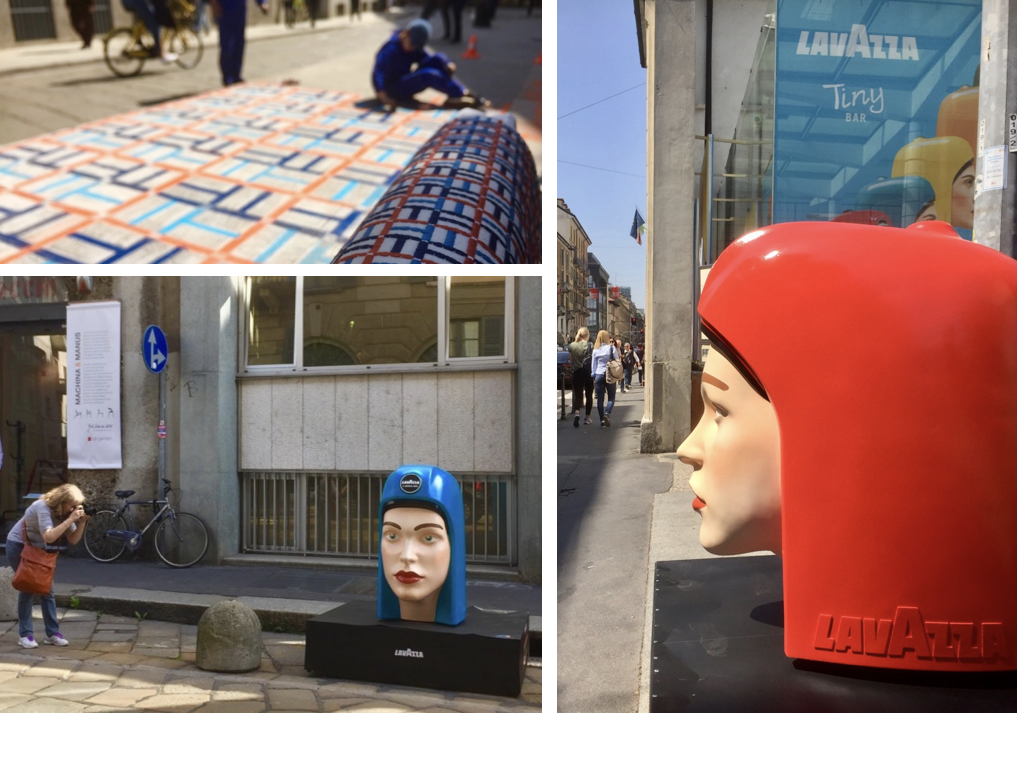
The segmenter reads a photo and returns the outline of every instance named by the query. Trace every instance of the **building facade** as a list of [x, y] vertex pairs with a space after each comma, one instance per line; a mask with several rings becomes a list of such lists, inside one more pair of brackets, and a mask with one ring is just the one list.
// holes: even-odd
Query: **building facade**
[[558, 257], [558, 318], [559, 344], [566, 344], [572, 341], [578, 328], [587, 324], [590, 312], [587, 304], [589, 276], [587, 255], [591, 242], [582, 225], [563, 199], [559, 198], [557, 227], [559, 240]]
[[[732, 240], [758, 227], [786, 221], [843, 221], [905, 227], [922, 217], [949, 221], [961, 234], [1015, 257], [1016, 195], [1015, 127], [1009, 119], [1016, 114], [1016, 5], [1008, 0], [857, 0], [811, 3], [800, 0], [634, 0], [639, 59], [647, 71], [648, 198], [646, 371], [645, 410], [641, 426], [641, 450], [648, 452], [674, 451], [691, 428], [690, 404], [702, 362], [696, 310], [702, 272]], [[680, 258], [680, 244], [694, 244], [688, 258]]]
[[597, 331], [608, 328], [609, 319], [608, 308], [608, 273], [601, 265], [599, 261], [592, 253], [588, 253], [588, 269], [589, 275], [588, 286], [589, 296], [587, 301], [588, 315], [588, 324], [592, 337], [596, 336]]
[[[65, 480], [79, 484], [93, 504], [112, 500], [115, 488], [134, 488], [145, 498], [156, 492], [158, 446], [164, 442], [167, 475], [184, 494], [178, 506], [203, 518], [213, 535], [209, 562], [231, 562], [233, 558], [293, 558], [312, 563], [355, 565], [376, 559], [377, 545], [376, 505], [384, 478], [400, 464], [434, 464], [449, 470], [462, 483], [466, 505], [467, 558], [473, 569], [540, 582], [540, 302], [540, 278], [470, 277], [214, 277], [0, 278], [0, 410], [5, 458], [0, 474], [0, 503], [6, 524], [25, 503], [25, 494], [42, 492]], [[97, 470], [67, 469], [67, 305], [101, 301], [120, 304], [121, 360], [109, 362], [121, 381], [121, 468]], [[157, 437], [159, 378], [142, 361], [142, 333], [150, 325], [160, 326], [168, 340], [165, 438]]]

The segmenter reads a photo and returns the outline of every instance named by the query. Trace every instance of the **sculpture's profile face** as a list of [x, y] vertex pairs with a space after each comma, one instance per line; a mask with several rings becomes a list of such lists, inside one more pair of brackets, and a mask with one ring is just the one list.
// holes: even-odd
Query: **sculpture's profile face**
[[417, 507], [395, 507], [384, 513], [381, 543], [381, 557], [386, 580], [399, 601], [402, 619], [434, 622], [438, 594], [447, 579], [451, 557], [451, 549], [443, 517], [435, 511]]
[[974, 198], [975, 176], [975, 166], [973, 162], [959, 173], [953, 181], [951, 195], [951, 224], [955, 227], [973, 229], [974, 223], [974, 214], [975, 202]]
[[726, 555], [765, 550], [781, 554], [781, 471], [779, 426], [773, 406], [756, 391], [726, 357], [712, 348], [705, 364], [700, 387], [704, 410], [698, 425], [677, 450], [678, 458], [695, 469], [689, 484], [696, 496], [693, 505], [701, 516], [700, 543], [710, 553]]

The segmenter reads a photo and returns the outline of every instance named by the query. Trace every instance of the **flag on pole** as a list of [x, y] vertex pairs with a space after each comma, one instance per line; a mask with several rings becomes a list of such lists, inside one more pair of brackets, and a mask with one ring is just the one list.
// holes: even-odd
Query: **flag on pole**
[[642, 244], [642, 236], [645, 231], [645, 222], [637, 209], [635, 212], [633, 221], [630, 233], [630, 237], [635, 240], [638, 244]]

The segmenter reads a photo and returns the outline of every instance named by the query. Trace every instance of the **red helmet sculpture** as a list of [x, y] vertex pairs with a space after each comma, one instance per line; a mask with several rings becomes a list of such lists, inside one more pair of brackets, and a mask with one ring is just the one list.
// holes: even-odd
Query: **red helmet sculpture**
[[725, 250], [709, 274], [698, 308], [708, 336], [771, 402], [778, 420], [781, 454], [781, 524], [786, 655], [790, 657], [863, 666], [922, 670], [987, 671], [1016, 669], [1016, 262], [993, 250], [960, 239], [948, 224], [930, 221], [903, 229], [830, 223], [785, 223], [749, 233]]

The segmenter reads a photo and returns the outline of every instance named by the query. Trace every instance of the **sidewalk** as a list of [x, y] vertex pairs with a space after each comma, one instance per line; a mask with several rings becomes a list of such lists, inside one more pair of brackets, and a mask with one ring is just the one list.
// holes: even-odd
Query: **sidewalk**
[[[305, 635], [263, 632], [264, 655], [260, 669], [250, 673], [214, 673], [201, 670], [195, 665], [196, 627], [136, 617], [130, 618], [83, 610], [61, 610], [61, 631], [71, 643], [64, 649], [40, 644], [39, 649], [25, 650], [17, 646], [17, 622], [0, 622], [0, 712], [517, 712], [541, 712], [541, 671], [539, 661], [530, 660], [521, 696], [512, 698], [369, 684], [310, 677], [304, 670]], [[40, 627], [41, 615], [36, 607], [36, 626]]]
[[[80, 40], [16, 45], [8, 48], [0, 48], [0, 75], [103, 62], [103, 35], [97, 35], [90, 48], [82, 49]], [[337, 28], [357, 26], [363, 21], [358, 16], [354, 22], [347, 16], [319, 20], [316, 29], [304, 23], [291, 29], [286, 28], [283, 23], [253, 25], [246, 28], [246, 42], [314, 33]], [[369, 12], [365, 14], [368, 21], [412, 17], [411, 9], [394, 8], [391, 13], [383, 14]], [[215, 49], [219, 47], [218, 37], [215, 26], [213, 31], [203, 36], [204, 47]]]
[[[155, 562], [131, 561], [102, 564], [81, 556], [61, 556], [54, 587], [68, 648], [19, 649], [16, 621], [0, 622], [0, 711], [234, 711], [541, 711], [541, 586], [475, 577], [473, 568], [467, 583], [467, 603], [487, 610], [524, 612], [530, 616], [531, 659], [522, 695], [517, 699], [359, 683], [309, 677], [303, 667], [306, 620], [351, 600], [376, 600], [375, 570], [341, 570], [336, 562], [318, 567], [293, 568], [245, 555], [232, 558], [238, 565], [202, 566], [177, 570]], [[264, 659], [258, 672], [235, 674], [203, 672], [195, 666], [196, 625], [204, 609], [232, 596], [255, 610], [263, 625]], [[35, 606], [35, 627], [41, 631], [41, 612]]]

